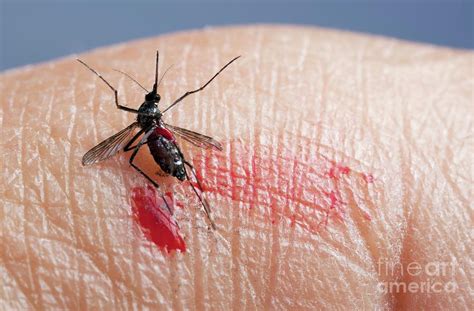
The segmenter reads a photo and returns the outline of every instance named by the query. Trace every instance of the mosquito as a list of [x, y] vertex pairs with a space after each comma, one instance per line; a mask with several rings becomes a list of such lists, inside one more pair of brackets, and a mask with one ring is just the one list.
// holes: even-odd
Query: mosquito
[[[132, 151], [129, 161], [130, 165], [158, 189], [160, 185], [135, 164], [134, 160], [141, 147], [147, 145], [154, 160], [165, 174], [175, 177], [180, 181], [188, 180], [195, 194], [198, 198], [213, 229], [217, 228], [211, 216], [211, 212], [208, 202], [203, 196], [203, 188], [193, 166], [184, 156], [176, 140], [177, 136], [198, 147], [205, 149], [223, 150], [222, 145], [216, 140], [211, 137], [186, 129], [166, 123], [162, 118], [164, 114], [190, 95], [201, 91], [206, 87], [225, 69], [232, 63], [237, 60], [240, 56], [235, 57], [226, 64], [203, 85], [197, 89], [188, 91], [178, 98], [162, 111], [158, 107], [161, 97], [157, 91], [165, 72], [158, 82], [159, 51], [156, 51], [156, 65], [153, 89], [149, 91], [130, 75], [123, 73], [129, 78], [140, 86], [146, 93], [144, 101], [138, 109], [131, 108], [120, 104], [118, 98], [118, 91], [99, 73], [83, 61], [77, 58], [79, 62], [96, 75], [114, 92], [115, 104], [118, 109], [137, 115], [136, 121], [114, 135], [106, 139], [88, 151], [82, 158], [83, 166], [94, 164], [109, 158], [121, 151]], [[171, 215], [171, 210], [163, 194], [159, 192]], [[189, 171], [195, 179], [198, 191], [193, 183]], [[135, 135], [135, 129], [139, 129]]]

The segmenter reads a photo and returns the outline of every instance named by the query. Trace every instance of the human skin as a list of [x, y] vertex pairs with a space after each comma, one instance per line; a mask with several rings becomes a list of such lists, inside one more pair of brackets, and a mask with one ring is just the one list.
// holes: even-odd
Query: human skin
[[[284, 26], [255, 26], [211, 29], [173, 34], [94, 51], [78, 56], [111, 79], [127, 106], [137, 108], [141, 99], [133, 96], [129, 82], [109, 70], [114, 67], [130, 74], [150, 89], [152, 83], [155, 50], [160, 49], [162, 72], [169, 64], [176, 64], [161, 84], [162, 108], [188, 90], [198, 87], [227, 61], [238, 55], [244, 56], [222, 73], [206, 90], [187, 99], [165, 116], [167, 122], [211, 135], [224, 144], [222, 155], [180, 144], [210, 186], [207, 194], [218, 229], [213, 232], [206, 229], [204, 216], [187, 186], [176, 188], [185, 207], [176, 215], [188, 248], [185, 253], [165, 253], [146, 240], [132, 216], [130, 198], [133, 187], [146, 186], [148, 182], [129, 166], [126, 153], [95, 166], [81, 167], [81, 156], [91, 147], [131, 123], [135, 116], [116, 109], [110, 89], [71, 57], [57, 61], [8, 71], [1, 75], [2, 162], [0, 280], [0, 305], [2, 309], [116, 309], [121, 308], [200, 309], [409, 309], [460, 310], [473, 308], [472, 197], [472, 149], [473, 52], [403, 42], [398, 40], [312, 28]], [[441, 284], [455, 283], [454, 292], [383, 293], [377, 285], [381, 282], [422, 283], [429, 278]], [[332, 178], [326, 171], [335, 163], [351, 169]], [[200, 159], [212, 159], [216, 154], [220, 179]], [[326, 195], [335, 189], [340, 197], [337, 212]], [[154, 163], [150, 157], [141, 153], [140, 164], [152, 170]], [[157, 181], [171, 188], [178, 180], [156, 176]], [[384, 262], [404, 267], [405, 271], [387, 272]], [[425, 270], [436, 265], [450, 264], [444, 271]], [[255, 173], [237, 185], [235, 174], [246, 175]], [[219, 187], [230, 187], [234, 194], [228, 197]], [[327, 223], [322, 222], [325, 211], [331, 211]], [[417, 264], [424, 271], [416, 274]], [[257, 194], [267, 198], [255, 200]]]

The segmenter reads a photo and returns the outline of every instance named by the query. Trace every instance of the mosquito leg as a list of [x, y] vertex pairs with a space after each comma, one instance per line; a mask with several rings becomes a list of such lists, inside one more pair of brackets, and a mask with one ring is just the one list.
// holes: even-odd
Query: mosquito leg
[[[138, 144], [134, 146], [129, 147], [136, 141], [139, 136], [145, 132], [144, 128], [143, 130], [142, 128], [125, 146], [123, 150], [125, 151], [129, 151], [135, 149], [138, 145]], [[144, 144], [146, 143], [145, 141]]]
[[145, 130], [143, 129], [141, 129], [125, 146], [123, 150], [125, 151], [129, 151], [135, 149], [138, 145], [138, 144], [134, 146], [129, 147], [136, 141], [139, 136], [145, 132]]
[[174, 145], [177, 149], [183, 161], [184, 165], [184, 169], [186, 178], [189, 182], [194, 192], [198, 198], [203, 208], [208, 219], [211, 224], [212, 229], [215, 230], [217, 229], [215, 224], [212, 218], [211, 217], [211, 211], [208, 203], [206, 199], [202, 197], [202, 195], [198, 193], [198, 192], [192, 182], [187, 171], [186, 166], [188, 166], [191, 171], [201, 193], [203, 192], [203, 188], [201, 183], [196, 173], [192, 164], [185, 160], [185, 158], [181, 150], [177, 144]]
[[239, 57], [236, 57], [230, 61], [225, 65], [208, 81], [202, 86], [199, 88], [195, 90], [186, 92], [186, 93], [173, 102], [170, 106], [165, 109], [162, 113], [164, 113], [168, 110], [170, 109], [185, 98], [190, 95], [200, 91], [202, 90], [214, 80], [221, 72], [233, 62], [239, 58], [241, 56], [237, 56]]
[[[190, 184], [194, 192], [199, 199], [204, 209], [204, 210], [213, 230], [216, 230], [216, 226], [213, 220], [210, 215], [211, 213], [207, 200], [200, 195], [193, 184], [187, 172], [186, 167], [185, 170], [186, 177]], [[203, 192], [202, 187], [200, 182], [194, 170], [194, 167], [188, 162], [184, 160], [184, 164], [188, 166], [189, 166], [190, 169], [198, 185], [200, 191]]]
[[[133, 161], [137, 154], [139, 150], [145, 143], [148, 137], [150, 136], [154, 129], [153, 128], [147, 131], [147, 132], [136, 146], [135, 149], [132, 154], [129, 161], [130, 165], [156, 187], [154, 188], [160, 189], [160, 188], [159, 184], [150, 177], [144, 172], [136, 165], [133, 162]], [[166, 206], [170, 214], [171, 215], [172, 215], [172, 211], [164, 195], [159, 191], [161, 197], [165, 203]]]
[[190, 163], [188, 161], [184, 160], [183, 163], [189, 167], [198, 185], [200, 191], [203, 192], [203, 188], [201, 183], [195, 171], [194, 166]]
[[98, 76], [114, 93], [115, 97], [115, 103], [117, 108], [128, 112], [134, 113], [138, 113], [138, 110], [124, 106], [119, 104], [118, 97], [118, 91], [100, 74], [95, 70], [91, 68], [91, 67], [81, 60], [79, 59], [77, 59], [77, 61], [84, 65], [87, 68], [92, 72]]

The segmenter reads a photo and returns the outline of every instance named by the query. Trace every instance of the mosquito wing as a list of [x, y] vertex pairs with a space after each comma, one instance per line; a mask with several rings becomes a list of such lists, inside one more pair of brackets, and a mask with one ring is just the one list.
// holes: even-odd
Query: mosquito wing
[[138, 122], [135, 122], [119, 132], [103, 141], [99, 144], [91, 149], [83, 156], [82, 161], [82, 165], [90, 165], [104, 160], [109, 158], [113, 156], [123, 149], [130, 139], [130, 137], [134, 132], [135, 128], [139, 127]]
[[221, 151], [223, 150], [222, 144], [211, 137], [189, 130], [175, 126], [171, 125], [165, 123], [165, 127], [166, 127], [178, 136], [198, 147], [206, 149], [215, 149]]

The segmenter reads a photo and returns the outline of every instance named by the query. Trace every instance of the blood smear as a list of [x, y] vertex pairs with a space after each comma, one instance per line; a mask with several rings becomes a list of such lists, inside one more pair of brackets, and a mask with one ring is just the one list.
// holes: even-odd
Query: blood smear
[[[373, 174], [359, 172], [341, 163], [334, 161], [316, 153], [302, 152], [294, 155], [275, 149], [271, 146], [254, 144], [252, 148], [241, 141], [231, 141], [224, 148], [228, 154], [223, 153], [211, 152], [196, 156], [194, 162], [197, 171], [203, 173], [204, 188], [206, 192], [211, 192], [230, 199], [235, 202], [246, 203], [250, 211], [257, 207], [261, 211], [270, 211], [269, 220], [274, 224], [278, 224], [280, 219], [286, 218], [292, 226], [296, 225], [314, 233], [318, 231], [322, 225], [327, 225], [330, 218], [343, 222], [348, 203], [344, 199], [348, 192], [356, 195], [360, 194], [360, 188], [374, 182]], [[357, 205], [362, 213], [363, 217], [370, 221], [370, 217], [364, 209]]]
[[[132, 189], [132, 194], [131, 198], [133, 215], [135, 220], [139, 225], [146, 238], [155, 244], [159, 248], [167, 252], [178, 250], [182, 252], [186, 252], [186, 245], [184, 240], [180, 234], [178, 225], [169, 213], [163, 200], [152, 186], [138, 187]], [[173, 201], [172, 194], [167, 194], [166, 199], [169, 205], [173, 210]]]

